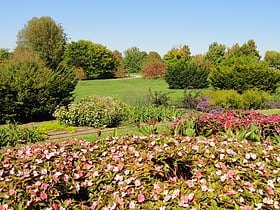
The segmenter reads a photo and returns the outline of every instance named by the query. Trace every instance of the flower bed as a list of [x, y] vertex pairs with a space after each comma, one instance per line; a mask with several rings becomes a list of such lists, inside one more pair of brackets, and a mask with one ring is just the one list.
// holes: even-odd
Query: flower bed
[[279, 209], [280, 191], [280, 147], [272, 146], [268, 143], [252, 143], [245, 140], [228, 139], [223, 137], [213, 138], [159, 136], [154, 135], [149, 137], [133, 136], [113, 137], [103, 141], [99, 140], [94, 144], [80, 140], [71, 140], [60, 142], [29, 146], [21, 149], [9, 149], [0, 155], [0, 209], [119, 209], [179, 209], [184, 208], [207, 209]]

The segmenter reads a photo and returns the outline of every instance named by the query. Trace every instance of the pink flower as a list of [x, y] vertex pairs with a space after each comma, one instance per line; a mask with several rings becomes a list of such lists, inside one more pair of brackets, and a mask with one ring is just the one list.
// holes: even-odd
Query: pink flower
[[172, 199], [174, 199], [179, 196], [180, 192], [180, 191], [181, 190], [178, 189], [174, 190], [174, 191], [172, 195]]
[[201, 172], [196, 172], [196, 178], [199, 179], [203, 176], [202, 175]]
[[232, 190], [228, 190], [226, 193], [226, 195], [234, 195], [238, 193], [236, 191], [231, 189]]
[[139, 180], [135, 180], [135, 182], [134, 183], [136, 187], [140, 187], [141, 186], [141, 182]]
[[47, 198], [47, 194], [43, 192], [43, 193], [40, 194], [41, 201], [42, 200], [48, 199]]
[[9, 192], [9, 196], [11, 196], [15, 194], [16, 192], [14, 189], [10, 189]]
[[45, 183], [44, 182], [41, 186], [41, 189], [46, 190], [48, 188], [49, 184]]
[[194, 186], [194, 184], [192, 180], [188, 180], [186, 181], [189, 188], [193, 188]]
[[3, 206], [0, 206], [0, 210], [8, 210], [8, 204], [4, 204]]
[[139, 203], [141, 203], [145, 201], [145, 198], [143, 194], [141, 193], [139, 193], [137, 197]]
[[242, 209], [247, 210], [251, 210], [251, 207], [247, 205], [246, 205], [242, 207]]
[[274, 195], [274, 191], [272, 187], [269, 187], [268, 190], [268, 194], [270, 195]]

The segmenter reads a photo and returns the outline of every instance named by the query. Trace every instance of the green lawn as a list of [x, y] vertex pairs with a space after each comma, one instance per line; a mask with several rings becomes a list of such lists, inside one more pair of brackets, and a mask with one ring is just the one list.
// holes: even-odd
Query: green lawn
[[166, 93], [170, 93], [170, 96], [172, 100], [183, 96], [183, 90], [174, 90], [168, 89], [168, 84], [163, 79], [151, 80], [153, 79], [131, 78], [126, 79], [117, 79], [97, 80], [93, 80], [79, 81], [74, 92], [76, 97], [76, 101], [78, 101], [82, 98], [92, 95], [109, 96], [113, 96], [117, 97], [122, 100], [127, 101], [143, 99], [148, 95], [150, 88], [152, 92], [159, 91]]

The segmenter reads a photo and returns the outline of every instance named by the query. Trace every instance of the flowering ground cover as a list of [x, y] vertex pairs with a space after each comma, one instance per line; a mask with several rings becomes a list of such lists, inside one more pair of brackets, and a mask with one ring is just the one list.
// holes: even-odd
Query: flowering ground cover
[[237, 110], [237, 111], [228, 110], [224, 112], [216, 114], [210, 114], [200, 115], [191, 119], [191, 128], [190, 125], [190, 120], [185, 120], [175, 119], [174, 123], [171, 127], [171, 131], [177, 134], [186, 135], [186, 129], [193, 129], [193, 134], [197, 136], [204, 136], [208, 137], [218, 135], [224, 135], [240, 139], [244, 138], [252, 141], [264, 142], [268, 140], [274, 145], [280, 145], [280, 114], [268, 115], [262, 114], [258, 112], [254, 111]]
[[28, 146], [21, 149], [9, 149], [0, 154], [0, 209], [101, 209], [240, 209], [280, 209], [280, 146], [271, 146], [270, 142], [253, 142], [231, 138], [221, 137], [214, 138], [152, 135], [148, 136], [129, 136], [111, 137], [106, 140], [99, 140], [94, 143], [90, 143], [82, 140], [71, 140]]

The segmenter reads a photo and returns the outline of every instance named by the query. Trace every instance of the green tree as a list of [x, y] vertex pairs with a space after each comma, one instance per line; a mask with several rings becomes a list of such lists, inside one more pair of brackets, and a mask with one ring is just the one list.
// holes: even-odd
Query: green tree
[[44, 62], [36, 52], [25, 48], [23, 49], [17, 49], [9, 59], [7, 62], [0, 64], [0, 122], [4, 122], [7, 120], [12, 120], [21, 122], [32, 121], [38, 121], [48, 119], [50, 119], [57, 106], [67, 105], [74, 100], [73, 94], [77, 81], [74, 79], [73, 70], [65, 68], [61, 66], [55, 70], [45, 67]]
[[122, 61], [123, 67], [130, 73], [140, 72], [140, 71], [142, 67], [143, 62], [144, 62], [147, 55], [147, 53], [143, 51], [140, 51], [139, 48], [136, 47], [132, 47], [124, 51], [124, 57]]
[[185, 45], [182, 46], [177, 48], [173, 48], [164, 55], [164, 58], [163, 58], [167, 66], [172, 65], [179, 61], [186, 61], [190, 60], [191, 56], [191, 54], [189, 46]]
[[104, 78], [113, 78], [115, 72], [118, 65], [118, 61], [116, 57], [113, 52], [108, 49], [104, 46], [100, 44], [95, 44], [90, 41], [84, 40], [80, 40], [76, 42], [72, 42], [66, 46], [66, 49], [64, 55], [64, 62], [71, 67], [82, 68], [85, 72], [87, 79]]
[[166, 74], [165, 75], [165, 79], [171, 89], [195, 89], [204, 88], [208, 87], [208, 83], [207, 78], [208, 78], [209, 70], [206, 66], [200, 66], [193, 60], [185, 60], [183, 59], [167, 66]]
[[226, 46], [222, 44], [217, 44], [219, 43], [215, 42], [211, 44], [210, 44], [207, 52], [206, 55], [207, 61], [208, 59], [210, 63], [215, 66], [219, 65], [224, 57], [226, 50]]
[[273, 67], [280, 68], [280, 52], [276, 51], [266, 51], [264, 58], [264, 61], [268, 63], [268, 65]]
[[44, 60], [47, 66], [52, 69], [56, 69], [59, 65], [62, 60], [62, 58], [67, 39], [67, 35], [65, 34], [63, 29], [61, 25], [56, 23], [52, 18], [47, 16], [44, 16], [39, 18], [35, 17], [28, 21], [26, 25], [18, 32], [17, 39], [17, 48], [27, 48], [39, 53], [40, 57]]

